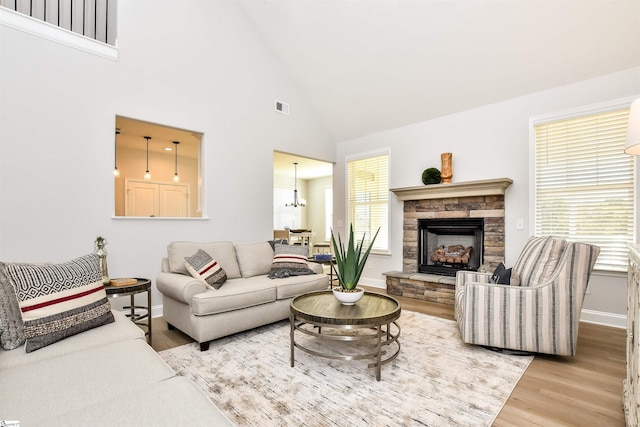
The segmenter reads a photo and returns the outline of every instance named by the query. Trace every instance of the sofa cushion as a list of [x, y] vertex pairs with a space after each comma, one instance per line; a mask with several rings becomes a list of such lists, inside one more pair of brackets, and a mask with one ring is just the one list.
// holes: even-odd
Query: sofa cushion
[[123, 312], [112, 310], [114, 316], [115, 322], [92, 329], [68, 338], [53, 345], [45, 347], [35, 352], [27, 353], [21, 348], [10, 351], [0, 351], [0, 371], [50, 358], [57, 357], [90, 348], [102, 346], [117, 342], [137, 339], [144, 340], [145, 334], [142, 329], [126, 317]]
[[[134, 387], [127, 393], [106, 395], [104, 401], [83, 409], [66, 412], [62, 415], [47, 419], [49, 426], [84, 427], [93, 425], [108, 426], [124, 425], [128, 423], [138, 426], [165, 426], [169, 425], [196, 426], [210, 426], [221, 427], [234, 425], [190, 380], [184, 377], [174, 377], [143, 388]], [[127, 414], [125, 419], [122, 414]]]
[[[103, 402], [111, 397], [127, 395], [134, 389], [144, 390], [161, 381], [174, 377], [174, 373], [143, 340], [128, 340], [74, 352], [61, 357], [51, 358], [2, 371], [2, 387], [0, 387], [0, 413], [4, 419], [19, 419], [22, 426], [39, 425], [52, 425], [49, 420], [72, 410], [81, 410]], [[122, 423], [136, 423], [133, 419], [123, 419]], [[93, 425], [103, 425], [99, 419], [95, 419]]]
[[246, 279], [231, 279], [222, 287], [218, 290], [207, 290], [206, 292], [194, 295], [191, 301], [191, 310], [192, 314], [199, 316], [215, 314], [244, 308], [272, 302], [276, 300], [276, 289], [272, 281], [263, 276], [256, 276]]
[[20, 310], [14, 289], [10, 281], [5, 272], [5, 264], [0, 262], [0, 345], [6, 350], [12, 350], [22, 345], [25, 341], [23, 327], [23, 323]]
[[241, 277], [234, 246], [232, 242], [220, 241], [222, 242], [201, 242], [177, 241], [169, 244], [167, 249], [170, 272], [189, 275], [184, 263], [184, 258], [193, 255], [199, 249], [203, 250], [219, 263], [226, 273], [228, 279], [237, 278]]
[[35, 265], [21, 264], [6, 264], [6, 272], [15, 290], [24, 324], [24, 334], [26, 341], [25, 349], [27, 353], [49, 345], [65, 338], [114, 321], [109, 302], [103, 285], [98, 256], [94, 253], [60, 264]]
[[284, 278], [272, 281], [276, 286], [276, 298], [279, 300], [292, 298], [301, 294], [314, 291], [329, 289], [329, 276], [322, 274], [315, 274], [313, 275], [297, 276]]
[[227, 279], [227, 276], [225, 272], [216, 261], [211, 256], [201, 249], [199, 249], [195, 254], [189, 257], [185, 257], [185, 266], [189, 272], [194, 278], [198, 279], [208, 287], [215, 289], [219, 289]]
[[547, 280], [552, 276], [556, 269], [563, 252], [567, 245], [566, 240], [551, 236], [538, 237], [534, 236], [529, 239], [514, 266], [513, 271], [520, 277], [520, 286], [534, 286]]
[[511, 272], [509, 284], [511, 286], [520, 286], [520, 278], [519, 274], [515, 271], [514, 272], [512, 267]]
[[268, 277], [271, 278], [280, 278], [292, 276], [296, 276], [310, 274], [315, 274], [308, 266], [308, 247], [301, 245], [289, 245], [275, 244], [275, 253], [273, 257], [273, 262]]
[[247, 278], [259, 275], [265, 275], [269, 273], [271, 269], [271, 265], [273, 261], [274, 251], [268, 241], [256, 243], [236, 245], [235, 249], [242, 278]]

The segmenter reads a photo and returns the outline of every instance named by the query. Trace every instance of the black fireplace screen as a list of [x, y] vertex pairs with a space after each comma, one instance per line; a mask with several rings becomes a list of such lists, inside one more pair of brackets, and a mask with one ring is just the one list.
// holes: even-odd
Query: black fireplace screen
[[463, 219], [453, 218], [451, 219], [423, 219], [418, 221], [418, 254], [419, 272], [454, 276], [458, 270], [466, 270], [477, 271], [483, 260], [484, 228], [484, 222], [483, 218], [475, 219]]

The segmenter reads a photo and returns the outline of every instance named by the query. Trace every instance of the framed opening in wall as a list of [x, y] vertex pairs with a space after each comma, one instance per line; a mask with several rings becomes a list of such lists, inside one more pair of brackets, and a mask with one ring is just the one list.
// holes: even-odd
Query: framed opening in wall
[[[312, 233], [312, 240], [314, 244], [330, 242], [330, 233], [326, 232], [331, 228], [333, 220], [333, 163], [289, 153], [274, 151], [273, 158], [273, 177], [274, 181], [273, 198], [274, 237], [277, 231], [301, 229]], [[297, 191], [299, 206], [293, 206]]]
[[201, 145], [203, 137], [201, 133], [124, 117], [116, 115], [114, 151], [114, 173], [115, 217], [126, 217], [203, 218], [202, 199], [203, 190]]

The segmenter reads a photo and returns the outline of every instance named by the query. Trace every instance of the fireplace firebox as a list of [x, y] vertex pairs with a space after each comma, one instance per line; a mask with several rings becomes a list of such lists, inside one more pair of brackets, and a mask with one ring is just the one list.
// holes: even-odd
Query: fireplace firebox
[[484, 231], [484, 219], [480, 218], [469, 219], [453, 218], [449, 219], [418, 219], [418, 271], [424, 273], [454, 276], [458, 270], [477, 271], [483, 261]]

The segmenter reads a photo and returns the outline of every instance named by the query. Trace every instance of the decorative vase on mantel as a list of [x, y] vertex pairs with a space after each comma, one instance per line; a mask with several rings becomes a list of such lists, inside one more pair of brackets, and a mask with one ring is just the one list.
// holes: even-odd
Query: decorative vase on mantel
[[107, 252], [105, 247], [107, 243], [106, 239], [102, 237], [98, 236], [96, 239], [94, 252], [98, 255], [99, 259], [99, 266], [102, 278], [103, 284], [107, 285], [110, 281], [108, 273], [106, 256], [107, 258]]
[[442, 169], [441, 173], [442, 183], [451, 183], [452, 175], [452, 153], [442, 153], [441, 155]]

